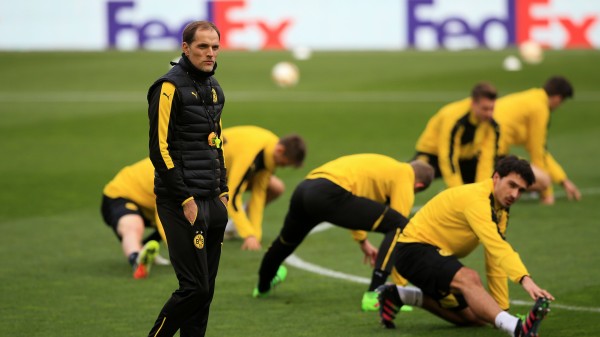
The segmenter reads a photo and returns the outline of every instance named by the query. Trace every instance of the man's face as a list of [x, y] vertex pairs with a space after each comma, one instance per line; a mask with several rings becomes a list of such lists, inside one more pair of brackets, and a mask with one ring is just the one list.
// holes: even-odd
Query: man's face
[[518, 173], [511, 172], [506, 176], [501, 178], [498, 173], [494, 173], [493, 177], [494, 187], [494, 198], [502, 207], [507, 208], [517, 201], [520, 197], [522, 192], [524, 192], [528, 187], [526, 182]]
[[278, 167], [286, 167], [294, 165], [295, 166], [293, 162], [285, 155], [285, 147], [281, 144], [280, 143], [276, 145], [273, 153], [275, 165]]
[[482, 97], [477, 100], [472, 102], [471, 108], [476, 118], [480, 122], [484, 122], [489, 121], [493, 118], [493, 114], [494, 110], [495, 100], [487, 98]]
[[209, 30], [201, 30], [199, 29], [195, 31], [194, 40], [189, 44], [183, 41], [182, 49], [188, 58], [195, 67], [205, 72], [210, 72], [213, 70], [217, 57], [220, 44], [218, 35], [216, 31], [211, 29]]

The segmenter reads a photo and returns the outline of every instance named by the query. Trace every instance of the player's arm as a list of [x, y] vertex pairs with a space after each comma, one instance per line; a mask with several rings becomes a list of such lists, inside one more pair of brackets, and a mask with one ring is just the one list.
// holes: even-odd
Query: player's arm
[[238, 164], [229, 165], [229, 175], [228, 184], [230, 192], [229, 193], [229, 202], [228, 213], [233, 222], [240, 237], [245, 238], [255, 235], [253, 227], [244, 208], [243, 201], [243, 195], [247, 189], [248, 182], [243, 179], [246, 173], [247, 167], [242, 167]]
[[491, 210], [488, 202], [478, 200], [477, 202], [469, 203], [465, 211], [465, 216], [470, 226], [484, 246], [489, 255], [489, 263], [498, 265], [514, 283], [519, 283], [532, 298], [545, 297], [552, 300], [555, 298], [544, 289], [540, 288], [532, 279], [519, 256], [513, 249], [509, 243], [502, 237], [501, 232], [491, 218]]
[[252, 180], [252, 185], [250, 199], [248, 203], [247, 214], [250, 222], [253, 228], [254, 235], [259, 242], [262, 237], [262, 225], [264, 210], [266, 203], [268, 185], [272, 173], [266, 170], [262, 170], [255, 175]]
[[438, 156], [439, 165], [444, 181], [448, 187], [452, 187], [459, 186], [463, 184], [459, 163], [460, 149], [460, 140], [464, 131], [464, 128], [458, 124], [456, 119], [448, 117], [442, 122], [440, 133]]
[[566, 173], [561, 166], [554, 158], [550, 153], [551, 152], [546, 152], [545, 155], [545, 161], [547, 165], [548, 171], [553, 182], [556, 183], [561, 183], [567, 179], [567, 175]]
[[503, 269], [498, 265], [494, 261], [487, 249], [484, 249], [485, 259], [486, 278], [487, 278], [488, 289], [491, 295], [496, 301], [503, 310], [508, 311], [510, 306], [509, 297], [509, 290], [507, 280], [507, 276]]
[[469, 225], [477, 236], [489, 255], [489, 262], [499, 266], [513, 282], [519, 283], [523, 277], [529, 275], [529, 273], [520, 258], [518, 254], [512, 247], [503, 237], [497, 225], [492, 219], [492, 214], [489, 201], [483, 201], [475, 198], [472, 202], [468, 203], [464, 213]]
[[[550, 174], [548, 163], [548, 154], [546, 149], [547, 135], [550, 112], [548, 107], [544, 104], [540, 103], [533, 106], [527, 123], [528, 136], [525, 147], [530, 156], [531, 163], [546, 173]], [[546, 190], [541, 193], [545, 196], [553, 196], [553, 187], [549, 186]]]
[[149, 103], [148, 114], [150, 123], [149, 142], [149, 146], [150, 158], [156, 171], [175, 200], [182, 205], [194, 199], [184, 182], [181, 168], [176, 167], [170, 152], [169, 141], [169, 132], [173, 131], [172, 124], [173, 115], [178, 111], [179, 101], [175, 87], [172, 83], [164, 82], [153, 90]]

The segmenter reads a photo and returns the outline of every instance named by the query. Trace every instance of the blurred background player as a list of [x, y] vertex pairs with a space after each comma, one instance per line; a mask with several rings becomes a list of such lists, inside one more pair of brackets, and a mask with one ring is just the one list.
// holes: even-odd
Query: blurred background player
[[[549, 300], [554, 300], [553, 296], [534, 282], [519, 256], [505, 238], [510, 208], [535, 180], [530, 164], [512, 155], [499, 161], [493, 177], [481, 182], [448, 189], [440, 193], [424, 205], [408, 223], [399, 237], [395, 260], [395, 269], [416, 287], [404, 288], [393, 284], [380, 287], [380, 321], [388, 328], [395, 328], [393, 321], [399, 309], [405, 304], [421, 307], [458, 326], [477, 326], [489, 323], [513, 336], [537, 336], [537, 329], [548, 310]], [[528, 318], [523, 322], [507, 312], [509, 307], [507, 278], [520, 285], [536, 302]], [[484, 287], [477, 271], [465, 266], [458, 260], [467, 256], [481, 244], [483, 245], [489, 294]]]
[[576, 185], [568, 179], [564, 170], [547, 150], [547, 133], [550, 121], [550, 113], [556, 109], [567, 99], [573, 97], [574, 91], [572, 86], [566, 78], [559, 76], [555, 76], [548, 79], [543, 88], [535, 88], [507, 95], [498, 99], [496, 106], [494, 117], [501, 129], [501, 140], [500, 153], [504, 155], [509, 154], [511, 145], [523, 145], [529, 154], [533, 170], [536, 177], [536, 182], [529, 190], [540, 192], [541, 202], [545, 204], [553, 204], [555, 200], [552, 183], [560, 184], [564, 189], [569, 200], [580, 200], [581, 194]]
[[427, 188], [433, 179], [434, 173], [432, 167], [424, 162], [416, 161], [409, 163], [403, 163], [387, 156], [376, 154], [357, 154], [338, 158], [312, 170], [296, 188], [291, 198], [289, 209], [279, 235], [273, 242], [264, 256], [260, 267], [258, 284], [253, 293], [254, 298], [268, 295], [270, 289], [285, 277], [281, 264], [295, 250], [314, 227], [325, 221], [348, 229], [378, 232], [385, 235], [377, 251], [363, 238], [359, 238], [360, 247], [366, 258], [374, 260], [374, 269], [368, 291], [363, 296], [361, 307], [365, 310], [378, 310], [377, 294], [373, 291], [385, 282], [393, 267], [392, 255], [399, 234], [404, 227], [414, 202], [414, 194]]
[[491, 84], [483, 82], [474, 86], [470, 97], [445, 105], [429, 121], [425, 129], [417, 141], [415, 159], [425, 161], [434, 167], [437, 178], [441, 176], [448, 187], [453, 187], [468, 183], [485, 180], [492, 175], [497, 152], [499, 137], [499, 129], [493, 118], [495, 101], [497, 96], [497, 91]]
[[[288, 135], [280, 138], [270, 131], [256, 126], [239, 126], [223, 129], [225, 162], [227, 167], [227, 182], [230, 190], [229, 211], [230, 220], [226, 229], [226, 236], [238, 235], [245, 240], [240, 249], [245, 250], [261, 250], [263, 212], [266, 205], [277, 198], [284, 192], [285, 184], [279, 178], [274, 175], [276, 168], [289, 166], [300, 167], [304, 160], [306, 153], [306, 144], [299, 135]], [[243, 196], [246, 191], [250, 191], [250, 197], [246, 205], [243, 200]]]
[[[147, 277], [153, 262], [157, 264], [168, 265], [169, 261], [158, 254], [161, 237], [159, 233], [160, 221], [156, 213], [156, 198], [154, 192], [154, 168], [148, 157], [124, 168], [104, 187], [101, 209], [102, 216], [106, 224], [111, 227], [119, 239], [124, 253], [133, 268], [133, 277], [137, 279]], [[154, 228], [154, 230], [147, 238], [143, 238], [145, 228]]]

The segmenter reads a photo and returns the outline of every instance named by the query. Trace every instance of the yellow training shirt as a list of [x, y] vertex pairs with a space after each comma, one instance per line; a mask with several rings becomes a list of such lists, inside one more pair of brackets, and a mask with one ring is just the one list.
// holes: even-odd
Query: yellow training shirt
[[463, 184], [459, 161], [469, 159], [478, 158], [475, 180], [477, 182], [489, 178], [493, 172], [495, 158], [497, 154], [499, 131], [495, 121], [487, 122], [478, 122], [471, 111], [472, 98], [468, 98], [448, 104], [441, 109], [429, 120], [425, 129], [417, 141], [416, 150], [422, 152], [438, 156], [439, 167], [447, 187], [455, 187]]
[[[547, 132], [550, 119], [548, 96], [543, 88], [535, 88], [501, 97], [497, 100], [495, 108], [494, 117], [499, 125], [502, 133], [500, 151], [502, 155], [508, 154], [512, 145], [523, 145], [529, 154], [531, 163], [549, 174], [555, 183], [559, 183], [566, 179], [566, 173], [547, 150]], [[552, 187], [544, 193], [552, 194]]]
[[[275, 165], [273, 153], [276, 145], [279, 141], [278, 137], [270, 131], [256, 126], [239, 126], [224, 129], [223, 133], [225, 141], [224, 150], [224, 156], [227, 169], [227, 180], [230, 195], [228, 211], [230, 217], [234, 222], [239, 235], [243, 238], [253, 236], [260, 241], [262, 237], [262, 221], [269, 181], [275, 170]], [[245, 211], [242, 197], [244, 193], [249, 188], [251, 192], [250, 198]]]
[[[407, 218], [413, 206], [414, 200], [415, 173], [410, 164], [400, 162], [390, 157], [377, 154], [357, 154], [341, 157], [327, 163], [313, 170], [307, 175], [306, 179], [325, 178], [355, 195], [373, 200], [382, 204], [387, 204]], [[363, 240], [367, 237], [365, 231], [353, 231], [353, 235], [356, 240]]]
[[482, 182], [470, 184], [448, 189], [440, 193], [428, 202], [418, 211], [405, 228], [398, 241], [404, 243], [424, 243], [438, 247], [442, 255], [448, 256], [452, 255], [461, 258], [470, 254], [480, 243], [484, 245], [486, 270], [489, 291], [503, 309], [509, 308], [507, 277], [517, 284], [525, 276], [529, 274], [519, 256], [505, 239], [508, 217], [508, 210], [497, 205], [493, 196], [494, 181], [490, 178]]

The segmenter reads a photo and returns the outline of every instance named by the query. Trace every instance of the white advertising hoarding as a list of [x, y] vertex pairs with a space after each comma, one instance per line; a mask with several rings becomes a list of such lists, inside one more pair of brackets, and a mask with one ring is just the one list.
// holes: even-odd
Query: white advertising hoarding
[[546, 46], [554, 48], [600, 48], [600, 6], [597, 1], [581, 0], [386, 0], [368, 1], [346, 0], [238, 0], [218, 1], [196, 0], [60, 0], [54, 1], [25, 0], [0, 2], [0, 50], [94, 50], [179, 49], [181, 32], [187, 23], [194, 20], [209, 20], [216, 23], [222, 34], [222, 44], [225, 49], [241, 49], [254, 50], [305, 47], [322, 50], [350, 50], [447, 49], [486, 48], [500, 49], [532, 39]]

